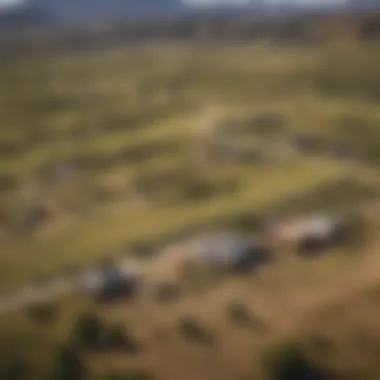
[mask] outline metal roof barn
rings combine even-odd
[[[194,258],[198,263],[207,265],[229,267],[233,269],[240,270],[248,269],[260,264],[267,260],[269,257],[269,253],[265,247],[259,241],[246,235],[226,232],[228,233],[218,233],[204,236],[193,243],[192,249]]]

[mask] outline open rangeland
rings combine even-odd
[[[45,276],[54,276],[75,267],[88,267],[104,259],[138,254],[138,248],[145,245],[163,251],[172,240],[213,227],[240,228],[244,222],[276,214],[355,206],[378,194],[380,98],[380,52],[376,45],[277,47],[264,44],[217,45],[213,46],[156,44],[110,50],[34,56],[21,61],[0,61],[0,289],[6,294]],[[273,265],[243,278],[213,276],[208,273],[194,280],[201,290],[181,282],[183,293],[173,304],[161,305],[144,297],[132,306],[100,307],[77,295],[53,302],[49,312],[17,310],[0,318],[0,353],[16,363],[26,357],[38,380],[56,345],[69,340],[72,326],[82,312],[93,311],[107,321],[127,326],[142,344],[139,355],[109,352],[80,352],[94,379],[104,379],[104,372],[143,370],[159,379],[254,379],[268,377],[267,356],[281,355],[271,351],[295,340],[305,353],[344,379],[379,379],[377,323],[379,309],[377,240],[372,236],[367,246],[338,250],[308,261],[280,253]],[[164,261],[151,268],[165,274],[172,266]],[[35,315],[50,315],[50,322],[36,325]],[[186,341],[193,332],[203,341],[192,344]],[[137,374],[124,379],[144,379]],[[254,222],[246,228],[255,232]]]

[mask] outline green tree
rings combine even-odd
[[[127,372],[123,373],[119,372],[113,372],[109,373],[104,376],[104,380],[152,380],[153,376],[150,374],[144,371],[135,371],[131,372]]]
[[[213,334],[204,327],[200,325],[197,321],[191,318],[187,317],[180,320],[178,328],[181,335],[187,340],[191,342],[197,343],[201,345],[209,346],[214,344],[214,338]]]
[[[40,304],[42,305],[37,305],[32,307],[27,311],[29,316],[36,322],[38,323],[45,324],[49,324],[54,322],[56,317],[56,311],[52,305],[46,304]]]
[[[106,344],[106,333],[107,333],[105,324],[101,318],[94,314],[87,313],[81,316],[78,320],[72,332],[73,336],[72,337],[75,343],[80,347],[85,349],[96,350],[104,349]]]
[[[302,351],[299,346],[293,343],[287,343],[278,346],[266,353],[264,360],[265,366],[272,380],[278,380],[332,380],[332,375],[322,369],[309,359]]]
[[[87,372],[85,364],[82,357],[76,349],[70,346],[61,346],[57,351],[54,357],[53,361],[52,370],[48,380],[82,380],[86,379]]]
[[[112,350],[124,350],[133,353],[137,352],[139,350],[139,346],[137,342],[131,333],[122,326],[120,325],[115,325],[108,328],[106,342],[107,340],[107,347]]]
[[[29,380],[32,376],[32,370],[26,362],[22,360],[17,358],[18,359],[13,359],[0,366],[0,378],[6,380]]]

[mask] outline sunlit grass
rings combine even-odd
[[[25,151],[1,159],[0,172],[20,180],[34,178],[46,164],[73,159],[85,159],[85,163],[79,171],[80,180],[73,181],[71,193],[78,203],[93,199],[90,186],[100,186],[115,194],[117,204],[93,200],[91,213],[75,218],[56,233],[9,236],[1,241],[0,282],[5,287],[29,280],[37,273],[58,269],[63,265],[71,263],[85,264],[136,242],[157,240],[181,230],[217,222],[221,219],[249,210],[261,210],[275,201],[333,179],[347,169],[336,161],[321,158],[288,160],[280,164],[227,165],[206,159],[204,164],[194,160],[199,152],[208,156],[207,143],[212,140],[212,134],[206,135],[208,123],[215,122],[214,137],[218,135],[218,122],[223,119],[255,116],[263,113],[280,115],[284,121],[281,137],[293,132],[304,132],[339,138],[345,133],[338,121],[352,119],[375,125],[380,121],[380,110],[376,96],[377,76],[375,69],[379,54],[375,46],[353,47],[345,50],[326,47],[279,47],[249,44],[218,46],[202,49],[198,46],[180,46],[173,44],[84,53],[80,52],[40,58],[17,63],[30,84],[29,93],[39,92],[48,99],[57,101],[59,108],[42,108],[21,112],[23,104],[31,100],[24,93],[17,98],[17,89],[3,88],[14,102],[18,114],[12,114],[4,105],[0,120],[0,139],[14,138],[26,141],[32,128],[38,124],[52,140],[31,143]],[[223,178],[236,181],[237,187],[232,194],[216,195],[211,199],[199,201],[168,202],[163,205],[148,201],[144,206],[135,206],[130,198],[134,181],[141,173],[163,172],[182,169],[194,172],[212,184]],[[3,196],[6,210],[24,203],[24,197],[15,192]],[[252,134],[244,139],[245,144],[268,150],[272,145]],[[41,197],[63,198],[64,185],[51,186]],[[203,113],[214,106],[218,109],[214,120],[204,120]],[[59,210],[48,223],[55,223],[68,216]],[[52,82],[46,83],[33,77],[36,71],[40,76],[45,72]],[[339,68],[332,67],[330,62],[337,62],[344,70],[342,76]],[[138,151],[142,159],[127,156]],[[363,96],[366,85],[372,92]],[[357,75],[351,78],[347,75],[355,70]],[[1,79],[6,79],[7,72],[2,72]],[[109,128],[112,123],[118,123],[117,128]],[[364,56],[356,61],[356,54]],[[373,83],[367,82],[372,75]]]

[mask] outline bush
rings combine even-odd
[[[51,305],[47,304],[40,304],[42,305],[38,305],[34,306],[27,310],[27,312],[31,319],[36,322],[42,324],[49,324],[54,322],[57,316],[56,317],[56,312],[55,308]]]
[[[322,334],[314,334],[310,336],[309,335],[308,340],[309,344],[316,353],[319,353],[326,354],[331,352],[333,348],[333,341],[328,337]]]
[[[265,135],[270,135],[278,133],[282,131],[286,123],[285,118],[280,114],[274,112],[272,113],[268,112],[264,112],[252,118],[250,121],[255,132]]]
[[[129,331],[124,328],[123,326],[119,325],[114,325],[109,328],[107,332],[106,341],[107,348],[111,350],[121,350],[125,351],[129,353],[138,353],[140,350],[139,344]]]
[[[6,380],[29,380],[32,375],[32,369],[23,361],[19,359],[13,359],[0,366],[0,378]]]
[[[144,371],[135,371],[133,372],[128,372],[124,373],[120,372],[112,372],[104,376],[104,380],[152,380],[154,377],[150,374]]]
[[[329,380],[333,378],[332,375],[324,371],[306,357],[298,346],[292,343],[288,343],[279,346],[265,354],[264,362],[266,369],[273,380]]]
[[[106,340],[107,338],[106,333],[107,333],[105,324],[98,316],[91,314],[83,314],[78,320],[72,332],[74,341],[79,347],[86,349],[94,350],[98,350],[106,348]]]
[[[128,249],[137,257],[143,259],[149,259],[156,253],[157,249],[157,247],[153,244],[148,243],[150,242],[142,242],[136,244],[131,247],[128,246]]]
[[[73,347],[67,346],[61,346],[57,351],[54,358],[53,363],[52,370],[48,380],[84,380],[86,377],[87,371],[84,363],[82,358],[78,352]]]
[[[158,284],[154,287],[153,292],[153,296],[157,303],[165,303],[177,300],[179,298],[180,294],[180,290],[178,286],[178,285],[169,282],[167,283]]]
[[[189,180],[187,184],[184,184],[183,188],[180,192],[180,197],[187,200],[193,201],[200,200],[212,197],[216,191],[212,185],[203,180],[196,178],[191,179],[193,180]]]
[[[240,327],[245,328],[251,328],[266,329],[266,324],[261,319],[255,316],[242,304],[235,301],[229,305],[227,311],[227,315],[230,320],[234,323]]]
[[[226,224],[240,231],[248,231],[257,230],[261,228],[262,226],[262,216],[258,214],[255,214],[247,212],[244,212],[240,214],[232,217],[226,220]]]
[[[239,303],[235,302],[231,304],[230,304],[227,310],[228,316],[232,321],[241,327],[251,327],[252,322],[252,318],[250,313],[246,307]]]
[[[188,317],[187,317],[179,321],[179,331],[182,336],[188,341],[197,343],[203,345],[214,345],[214,337],[212,333],[208,331],[197,322]]]

